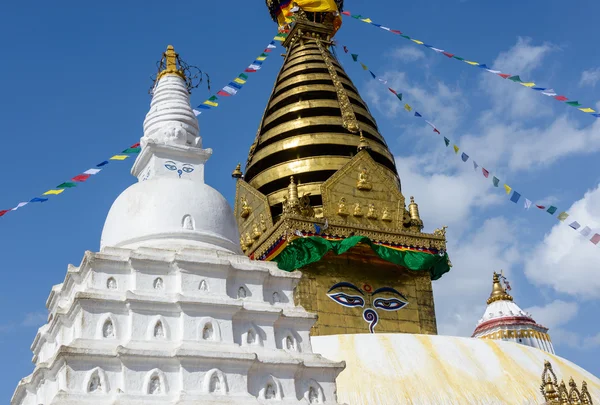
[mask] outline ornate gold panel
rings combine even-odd
[[[361,151],[348,163],[323,184],[322,189],[324,217],[334,219],[338,222],[349,226],[358,225],[368,225],[389,228],[401,229],[405,211],[405,199],[397,186],[397,180],[388,175],[389,171],[378,164],[371,158],[367,151]]]
[[[248,251],[254,247],[258,246],[260,239],[264,239],[273,226],[273,221],[267,197],[255,189],[243,180],[239,178],[236,183],[236,198],[234,207],[234,211],[240,234],[240,244],[244,251]]]
[[[310,193],[310,195],[320,195],[321,187],[321,183],[309,183],[305,184],[298,184],[298,191],[299,195],[304,195]],[[269,203],[271,206],[282,203],[284,200],[284,196],[288,196],[288,189],[286,188],[273,193],[272,193],[267,196]]]

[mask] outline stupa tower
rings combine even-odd
[[[319,314],[319,319],[312,331],[313,335],[374,332],[437,333],[431,282],[450,269],[445,249],[445,227],[432,234],[422,233],[423,225],[416,202],[411,198],[407,206],[393,157],[364,100],[332,52],[333,37],[341,25],[342,1],[325,0],[319,1],[308,0],[286,1],[266,0],[269,12],[286,38],[283,44],[287,51],[254,142],[250,149],[244,177],[238,167],[234,173],[237,180],[235,212],[241,237],[240,246],[252,259],[277,261],[286,270],[302,269],[304,276],[296,291],[296,297],[305,308]]]
[[[139,180],[120,195],[110,209],[102,234],[100,253],[86,252],[80,267],[70,266],[63,283],[53,287],[47,302],[49,312],[48,323],[40,328],[32,345],[35,367],[31,375],[21,380],[11,401],[12,405],[64,405],[111,404],[134,405],[260,404],[275,402],[285,404],[336,404],[335,379],[344,366],[344,362],[332,362],[312,352],[309,331],[316,317],[293,303],[293,290],[301,275],[284,273],[273,263],[253,262],[242,254],[237,243],[238,234],[232,210],[223,196],[204,182],[204,165],[212,153],[210,149],[203,149],[197,121],[190,106],[188,81],[173,47],[169,46],[163,58],[141,141],[142,150],[131,171]]]

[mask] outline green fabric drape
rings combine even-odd
[[[360,243],[367,244],[382,259],[401,266],[413,271],[429,271],[432,280],[436,280],[450,270],[448,256],[445,252],[443,256],[417,251],[400,251],[383,246],[375,244],[368,238],[363,236],[354,236],[338,241],[332,241],[319,237],[309,237],[296,239],[283,250],[273,261],[277,263],[279,268],[286,271],[294,271],[312,263],[319,262],[330,250],[337,255],[343,254]]]

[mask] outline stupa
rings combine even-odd
[[[164,56],[141,141],[142,150],[131,172],[140,180],[123,192],[113,204],[105,223],[99,252],[86,252],[79,267],[69,266],[64,282],[53,287],[47,302],[49,312],[48,323],[39,329],[32,346],[35,371],[20,382],[11,401],[12,405],[153,404],[257,404],[272,400],[286,404],[307,403],[336,404],[335,379],[345,363],[329,361],[312,352],[309,331],[316,317],[294,303],[293,291],[301,275],[279,271],[274,263],[251,261],[241,253],[233,211],[222,195],[204,182],[204,165],[211,154],[211,149],[203,149],[197,121],[190,106],[186,77],[173,48],[169,46]]]
[[[532,318],[531,314],[525,312],[513,301],[513,297],[506,291],[506,287],[501,284],[500,275],[494,271],[493,278],[493,285],[491,294],[487,301],[487,307],[482,318],[480,319],[476,328],[473,333],[474,338],[506,340],[512,341],[540,349],[548,352],[554,354],[554,349],[547,328],[539,324]]]

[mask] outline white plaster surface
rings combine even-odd
[[[572,377],[580,388],[585,379],[595,404],[600,402],[600,379],[567,360],[541,350],[511,342],[459,337],[401,334],[360,334],[311,337],[313,350],[327,358],[346,362],[346,367],[337,378],[338,400],[353,405],[395,405],[400,404],[423,405],[453,405],[457,404],[482,405],[537,405],[544,402],[540,392],[541,378],[545,360],[550,361],[558,378],[567,381]]]

